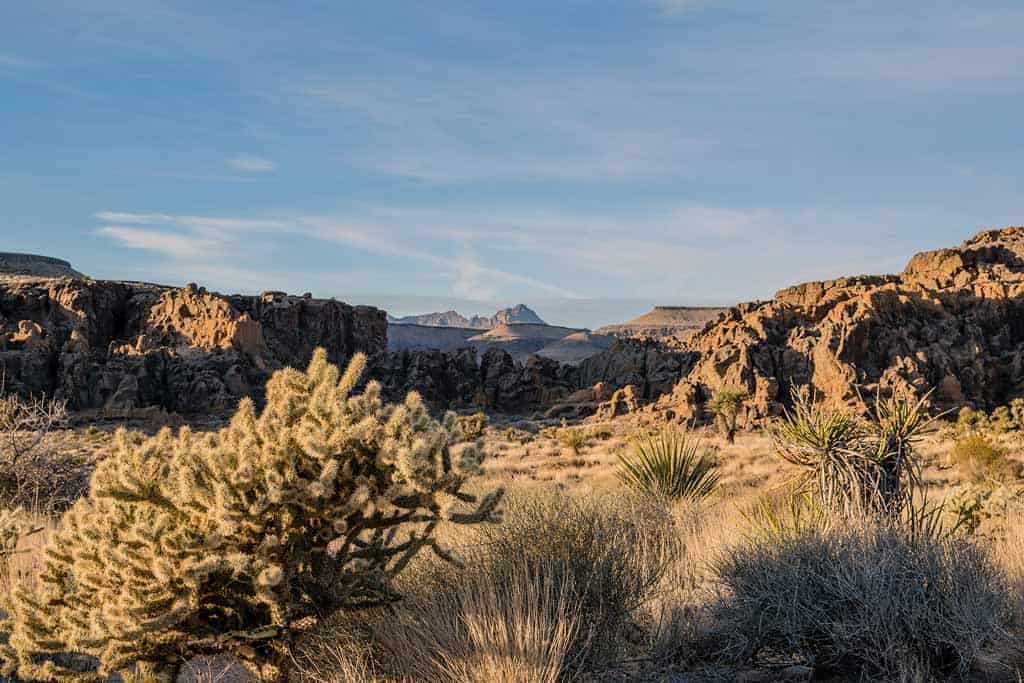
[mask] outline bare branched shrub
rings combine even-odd
[[[5,393],[0,387],[0,505],[7,507],[33,506],[48,512],[63,510],[83,491],[87,483],[87,474],[82,467],[72,464],[61,454],[55,452],[50,442],[53,431],[64,424],[67,416],[64,402],[41,397],[27,398],[15,394]]]
[[[926,681],[969,670],[985,647],[1004,638],[1009,599],[1001,573],[981,548],[963,539],[914,533],[904,525],[884,524],[866,518],[822,528],[812,523],[768,535],[751,535],[730,550],[715,564],[723,595],[712,611],[712,619],[726,641],[725,655],[745,660],[767,652],[804,656],[822,675],[833,674],[862,679],[899,680],[916,677]]]

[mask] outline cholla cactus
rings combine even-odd
[[[453,414],[440,423],[432,419],[416,393],[399,405],[384,405],[378,384],[372,381],[360,396],[352,393],[366,364],[358,354],[342,376],[318,349],[306,373],[288,369],[277,372],[267,384],[267,406],[258,416],[251,401],[243,401],[229,426],[214,435],[164,431],[140,443],[120,433],[113,454],[96,468],[89,494],[68,511],[46,549],[46,560],[35,588],[17,593],[6,665],[23,677],[50,680],[100,680],[117,671],[139,680],[173,680],[178,668],[193,655],[227,651],[241,659],[264,680],[280,680],[291,643],[335,610],[394,600],[391,581],[420,549],[428,547],[449,560],[451,556],[433,536],[438,522],[473,523],[495,520],[500,490],[478,501],[460,490],[466,478],[478,471],[481,454],[475,443],[456,444],[460,434]],[[60,667],[49,655],[74,651],[99,658],[99,671],[85,675]]]

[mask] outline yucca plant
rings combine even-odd
[[[798,491],[818,496],[827,509],[867,511],[895,518],[901,513],[920,483],[920,463],[914,447],[937,417],[929,417],[927,410],[928,393],[916,400],[905,391],[895,390],[888,398],[876,397],[872,419],[862,422],[849,412],[838,408],[826,408],[815,402],[813,396],[793,388],[793,409],[785,411],[782,422],[774,428],[772,435],[777,455],[805,470],[798,481]]]
[[[717,485],[720,477],[714,457],[709,452],[702,452],[700,441],[691,437],[685,430],[663,430],[654,435],[635,436],[632,440],[632,453],[619,455],[618,477],[624,484],[643,494],[671,501],[684,500],[700,500],[710,495]]]
[[[921,464],[916,452],[916,445],[929,430],[935,421],[947,413],[929,416],[928,408],[931,391],[916,399],[906,389],[894,389],[890,396],[883,398],[880,391],[876,394],[872,427],[874,459],[878,467],[878,487],[877,494],[881,503],[889,507],[891,512],[900,512],[913,491],[919,488]]]
[[[750,398],[749,392],[743,389],[734,389],[724,388],[717,391],[707,405],[708,410],[714,415],[721,431],[725,435],[727,443],[734,443],[737,430],[737,420],[740,409]]]

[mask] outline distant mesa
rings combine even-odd
[[[464,348],[475,349],[479,357],[490,348],[499,348],[510,354],[514,360],[524,362],[532,355],[538,355],[565,363],[575,364],[611,346],[613,338],[594,334],[588,330],[549,325],[527,306],[520,304],[513,307],[497,311],[493,317],[475,316],[468,318],[455,311],[394,318],[389,317],[388,334],[388,349],[392,351],[423,351],[432,350],[449,352]]]
[[[515,306],[497,311],[494,316],[489,317],[474,315],[468,318],[453,310],[394,318],[389,316],[388,323],[399,325],[419,325],[433,327],[446,327],[487,330],[505,324],[512,324],[516,323],[545,325],[546,323],[531,309],[522,303]]]
[[[58,278],[64,277],[81,279],[85,276],[73,269],[70,262],[56,258],[32,254],[9,252],[0,252],[0,275],[13,275]]]
[[[655,306],[651,311],[625,323],[604,326],[595,331],[598,334],[620,337],[674,337],[685,339],[703,328],[707,323],[715,321],[729,309],[721,307]]]

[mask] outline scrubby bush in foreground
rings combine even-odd
[[[514,496],[506,505],[503,524],[471,528],[459,541],[466,558],[465,571],[455,571],[446,564],[425,558],[397,580],[407,598],[387,609],[340,613],[332,625],[339,670],[353,668],[353,658],[368,660],[381,681],[415,681],[516,683],[567,680],[596,675],[622,657],[625,639],[639,608],[652,599],[676,548],[672,519],[664,509],[616,496],[582,500],[555,494]]]
[[[431,548],[442,557],[450,556],[436,541],[434,529],[441,520],[470,524],[492,518],[500,494],[489,495],[468,512],[460,512],[461,504],[477,502],[460,491],[465,478],[477,470],[480,454],[473,444],[452,445],[461,437],[454,415],[438,424],[414,393],[401,405],[385,405],[372,381],[361,395],[352,394],[366,361],[357,355],[342,376],[319,349],[306,372],[281,370],[267,384],[267,406],[258,416],[251,401],[243,401],[229,426],[217,434],[196,435],[184,428],[176,437],[168,430],[139,443],[121,434],[111,455],[96,469],[88,495],[68,511],[47,547],[45,561],[35,586],[18,591],[14,603],[7,667],[23,677],[48,680],[106,680],[107,674],[124,673],[146,681],[173,680],[178,668],[193,655],[228,651],[265,680],[280,680],[293,642],[337,609],[385,603],[396,597],[391,583],[420,549]],[[58,665],[52,656],[65,651],[91,655],[100,661],[97,673],[82,675]]]
[[[749,658],[767,651],[806,657],[819,672],[882,680],[932,679],[967,671],[985,646],[1003,637],[1009,599],[999,571],[981,549],[966,540],[916,533],[904,526],[849,520],[827,528],[821,525],[798,525],[779,533],[749,537],[724,555],[715,568],[724,593],[711,616],[729,640],[729,655]]]

